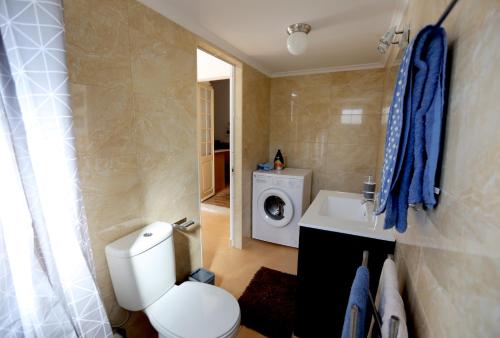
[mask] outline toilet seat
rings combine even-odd
[[[159,332],[160,337],[185,338],[224,338],[234,337],[239,329],[240,317],[240,309],[237,301],[231,294],[219,287],[197,282],[185,282],[178,286],[174,286],[155,302],[144,310],[154,328]]]

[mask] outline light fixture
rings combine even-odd
[[[287,40],[287,47],[290,54],[295,55],[299,55],[305,52],[307,48],[308,44],[307,34],[310,32],[311,28],[310,24],[302,23],[297,23],[289,26],[287,29],[289,36]]]
[[[398,45],[402,49],[406,48],[409,42],[409,36],[410,30],[408,25],[402,31],[397,31],[396,26],[393,26],[381,37],[378,44],[377,49],[381,54],[385,54],[391,45],[394,44]],[[394,40],[395,35],[402,35],[398,42],[398,40]]]
[[[380,38],[379,43],[377,47],[377,50],[382,54],[386,53],[388,49],[393,42],[394,37],[396,33],[396,28],[397,27],[393,26]]]

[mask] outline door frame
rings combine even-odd
[[[196,47],[232,65],[232,70],[230,80],[230,226],[230,234],[229,239],[231,247],[241,249],[243,244],[242,217],[242,212],[243,208],[242,203],[242,115],[243,98],[242,96],[243,78],[243,65],[239,60],[203,41],[199,41]]]
[[[236,183],[234,175],[236,174],[234,169],[235,165],[235,131],[234,125],[235,121],[235,67],[236,66],[232,65],[229,87],[230,95],[230,143],[229,147],[230,151],[230,169],[230,210],[229,214],[230,218],[229,234],[230,246],[234,247],[235,236],[234,227],[235,222],[234,217],[234,208],[235,190],[234,188]]]

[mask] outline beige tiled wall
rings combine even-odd
[[[358,192],[362,190],[362,183],[368,175],[375,175],[380,128],[381,106],[383,93],[384,73],[383,69],[340,72],[323,74],[275,78],[271,79],[271,113],[269,159],[273,160],[278,147],[283,153],[287,167],[308,168],[313,169],[313,197],[322,189]]]
[[[500,198],[500,144],[498,98],[500,63],[500,2],[495,0],[478,0],[474,1],[460,1],[445,23],[449,38],[451,70],[451,80],[445,137],[441,193],[437,208],[432,211],[410,212],[408,232],[399,236],[396,255],[402,287],[414,337],[500,337]],[[425,25],[436,21],[448,2],[443,0],[411,0],[403,22],[410,23],[413,35]],[[389,66],[387,76],[391,78],[393,69]]]
[[[135,118],[134,129],[134,142],[137,149],[138,172],[143,186],[142,199],[144,205],[143,216],[148,220],[162,220],[172,222],[185,217],[199,221],[198,175],[196,112],[196,37],[192,34],[139,3],[130,1],[129,6],[129,37],[131,45],[131,64],[133,97]],[[199,233],[188,233],[174,231],[174,243],[176,250],[176,265],[178,278],[182,279],[201,264]]]
[[[243,66],[243,121],[242,125],[243,141],[243,149],[242,178],[243,182],[242,186],[243,206],[242,212],[243,226],[243,236],[250,237],[251,233],[252,195],[252,173],[256,169],[257,163],[267,161],[267,157],[269,144],[269,120],[270,98],[270,78],[258,72],[247,66]]]
[[[174,221],[185,216],[199,221],[196,128],[196,37],[135,1],[99,1],[65,0],[66,42],[79,165],[82,187],[100,290],[109,314],[115,302],[104,254],[104,245],[154,220]],[[189,233],[174,232],[177,274],[180,280],[201,264],[199,232]]]
[[[66,46],[76,141],[80,177],[97,273],[97,282],[106,307],[109,313],[115,302],[104,254],[105,245],[137,227],[143,214],[142,185],[138,171],[138,165],[133,137],[134,114],[133,109],[132,79],[130,65],[130,44],[128,34],[128,10],[126,1],[115,6],[105,3],[65,0],[64,5]]]
[[[104,253],[106,244],[152,221],[159,220],[172,222],[184,217],[199,221],[196,109],[196,46],[201,42],[198,37],[157,13],[133,0],[65,0],[66,45],[72,98],[79,170],[97,274],[97,281],[107,310],[112,320],[120,319],[113,292]],[[244,110],[242,116],[246,126],[244,133],[249,137],[242,142],[246,149],[242,157],[247,166],[262,159],[259,153],[268,154],[268,134],[267,130],[269,79],[245,64],[243,71]],[[179,280],[201,265],[200,232],[186,233],[174,231],[177,276]],[[256,134],[252,131],[253,126],[260,131]],[[244,210],[249,204],[247,191],[247,199]],[[245,190],[250,186],[245,180]]]

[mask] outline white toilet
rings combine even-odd
[[[234,337],[238,331],[240,320],[240,309],[237,301],[231,294],[219,287],[197,282],[185,282],[178,286],[175,285],[175,260],[172,234],[174,230],[170,224],[162,222],[155,222],[116,241],[107,245],[105,250],[113,286],[118,303],[122,307],[131,311],[144,311],[148,317],[152,325],[159,333],[159,337],[192,338],[219,338]]]

